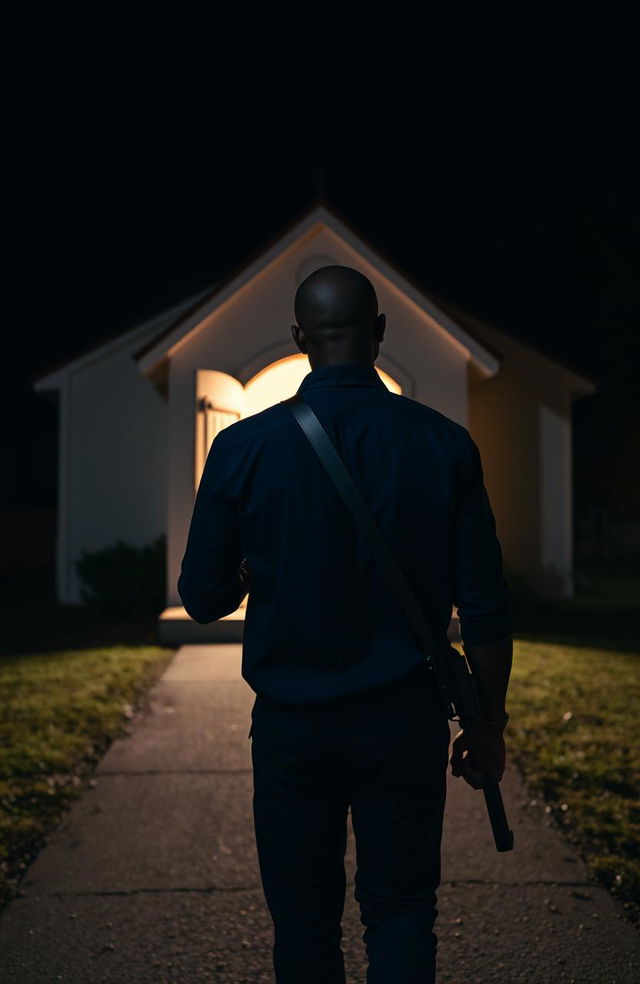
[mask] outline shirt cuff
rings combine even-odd
[[[500,641],[512,635],[514,628],[512,615],[510,608],[488,615],[466,617],[459,613],[460,627],[460,633],[463,643],[481,645],[485,645]]]

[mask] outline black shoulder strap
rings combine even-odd
[[[432,669],[436,668],[437,646],[432,632],[409,584],[352,478],[325,430],[310,406],[297,394],[280,402],[289,407],[317,454],[354,518],[359,525],[384,571],[401,606],[409,620]]]
[[[452,670],[459,684],[463,680],[460,702],[465,708],[464,715],[454,716],[459,709],[457,697],[454,705],[449,702],[449,692],[440,671],[446,670],[447,660],[439,661],[437,645],[408,582],[400,568],[339,455],[313,411],[297,393],[281,403],[288,405],[316,452],[350,511],[363,531],[388,578],[426,654],[428,666],[433,673],[446,705],[446,715],[452,720],[459,720],[462,726],[482,712],[475,682],[467,667],[465,658],[458,653],[456,660],[457,668]],[[512,850],[514,842],[513,833],[509,828],[498,780],[486,780],[482,787],[491,823],[497,850],[502,852]]]

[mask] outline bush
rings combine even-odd
[[[84,552],[76,563],[76,569],[81,582],[81,596],[84,603],[99,614],[123,616],[154,615],[163,610],[165,600],[166,552],[166,538],[164,534],[151,543],[143,547],[135,547],[120,540],[111,545],[93,552]]]

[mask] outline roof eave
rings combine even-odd
[[[435,329],[443,332],[463,350],[466,356],[485,378],[492,378],[500,369],[500,358],[490,351],[433,302],[381,255],[377,249],[366,242],[358,232],[352,229],[325,205],[316,205],[284,232],[273,240],[238,271],[229,277],[190,311],[182,315],[162,332],[161,336],[143,346],[134,355],[141,371],[147,375],[153,372],[183,344],[193,330],[227,301],[288,250],[295,247],[303,237],[312,235],[319,226],[324,226],[342,239],[372,264],[398,290],[429,318]]]
[[[137,324],[125,331],[106,339],[102,342],[92,346],[74,358],[66,361],[42,374],[36,374],[29,379],[36,392],[44,393],[59,390],[63,387],[67,376],[72,372],[82,368],[95,361],[112,353],[138,336],[142,337],[156,327],[160,328],[169,318],[172,323],[182,316],[183,310],[191,308],[206,294],[210,294],[210,287],[204,292],[200,292],[143,322]]]

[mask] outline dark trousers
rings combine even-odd
[[[438,702],[427,674],[421,669],[397,683],[311,707],[291,708],[257,695],[252,713],[253,810],[258,857],[265,900],[274,924],[273,962],[277,984],[345,984],[341,923],[346,887],[344,860],[350,807],[357,854],[354,897],[359,904],[368,959],[367,984],[426,984],[435,980],[437,937],[432,930],[438,913],[436,892],[441,876],[440,856],[450,733],[448,721]]]

